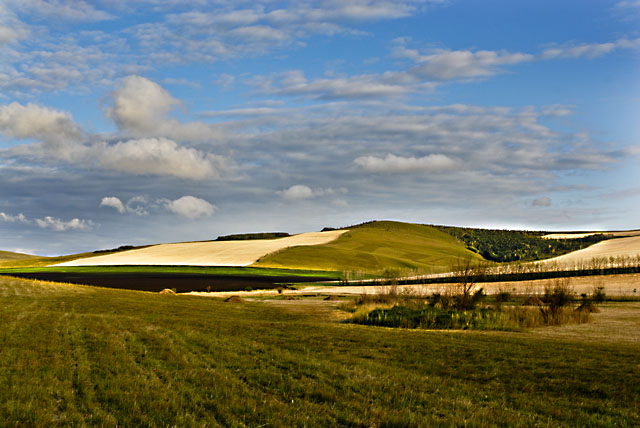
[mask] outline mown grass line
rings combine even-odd
[[[640,352],[635,346],[539,339],[526,334],[408,331],[333,323],[299,312],[294,313],[262,303],[231,304],[212,299],[51,284],[0,278],[0,395],[0,419],[8,426],[305,426],[431,426],[435,425],[514,426],[637,426],[640,421],[640,387],[633,380]]]

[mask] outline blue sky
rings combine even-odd
[[[636,0],[600,1],[442,1],[402,0],[305,1],[145,0],[124,1],[0,0],[0,249],[49,255],[132,244],[212,239],[221,234],[256,231],[303,232],[379,219],[471,226],[556,230],[637,228],[640,209],[640,120],[640,2]]]

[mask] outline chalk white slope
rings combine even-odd
[[[556,239],[575,239],[589,236],[597,234],[601,234],[612,235],[618,237],[636,236],[640,235],[640,230],[631,230],[629,231],[615,231],[611,232],[607,231],[603,232],[574,233],[569,232],[563,233],[555,233],[542,236],[543,238]]]
[[[263,240],[224,241],[177,243],[156,245],[140,249],[125,251],[112,254],[79,259],[55,265],[56,266],[97,266],[120,265],[181,265],[204,266],[246,266],[252,264],[262,257],[270,253],[294,246],[321,245],[335,240],[348,230],[337,230],[335,231],[305,233],[284,238]]]
[[[556,263],[560,265],[573,265],[590,262],[593,258],[626,257],[637,257],[640,253],[640,236],[630,236],[626,237],[613,239],[602,241],[581,250],[576,251],[557,257],[538,262],[539,263]]]

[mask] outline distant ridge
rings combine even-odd
[[[25,260],[38,257],[38,256],[20,253],[5,251],[1,251],[0,249],[0,262],[11,261],[21,260]]]

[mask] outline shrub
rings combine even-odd
[[[495,299],[496,303],[505,303],[510,301],[511,299],[511,293],[506,291],[501,291],[495,295]]]
[[[596,286],[593,291],[592,294],[592,298],[593,302],[597,303],[601,303],[605,301],[606,297],[603,286]]]
[[[568,279],[559,279],[554,281],[553,285],[549,285],[545,286],[545,291],[540,300],[545,304],[539,307],[540,311],[547,325],[557,325],[561,323],[560,316],[563,308],[573,301],[575,293]]]

